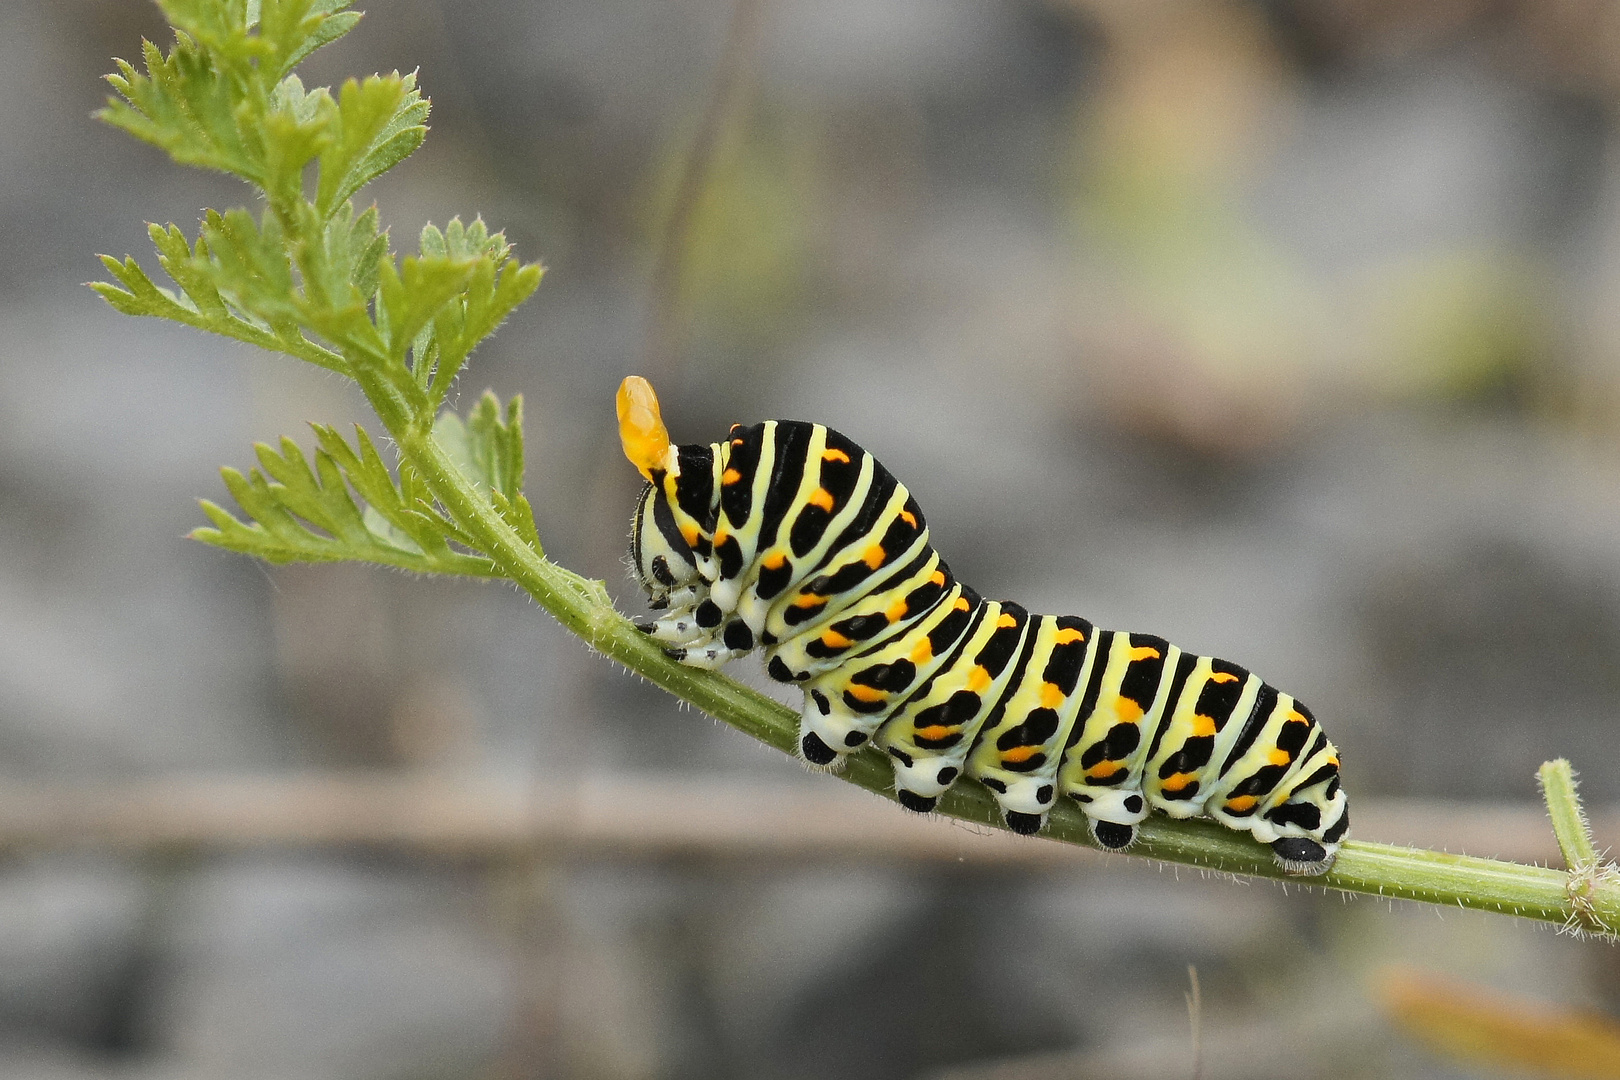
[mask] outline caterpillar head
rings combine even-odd
[[[670,606],[672,593],[683,593],[701,580],[694,553],[676,525],[669,501],[658,484],[649,483],[644,486],[632,520],[631,561],[633,572],[648,595],[652,608],[661,609]]]
[[[632,523],[631,560],[633,570],[655,608],[668,607],[672,594],[696,584],[700,579],[696,556],[686,534],[693,532],[689,521],[684,531],[677,521],[671,495],[677,490],[681,471],[679,451],[669,440],[655,392],[645,378],[630,376],[621,383],[616,400],[621,440],[625,454],[648,481],[639,498]]]

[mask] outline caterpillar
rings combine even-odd
[[[682,664],[711,669],[762,648],[768,675],[803,690],[798,752],[814,768],[837,768],[849,754],[872,742],[892,760],[898,801],[925,814],[960,777],[973,777],[993,793],[1009,829],[1037,833],[1060,795],[1077,801],[1099,846],[1125,850],[1151,810],[1176,818],[1204,816],[1270,845],[1274,860],[1290,875],[1319,875],[1329,870],[1350,825],[1337,752],[1306,705],[1230,661],[1185,652],[1159,636],[1102,629],[1079,617],[1033,614],[1014,602],[987,599],[956,579],[931,543],[922,512],[905,486],[854,441],[820,424],[785,420],[733,426],[722,443],[673,445],[649,382],[633,375],[622,382],[616,401],[623,452],[646,480],[632,520],[630,563],[659,618],[636,624]]]

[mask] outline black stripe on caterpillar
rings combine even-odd
[[[762,648],[769,675],[804,691],[798,752],[811,767],[833,768],[870,741],[891,757],[899,802],[916,812],[932,811],[940,795],[965,774],[991,789],[1011,830],[1035,834],[1058,797],[1076,799],[1100,845],[1121,850],[1135,841],[1136,825],[1154,810],[1175,818],[1206,816],[1270,845],[1276,860],[1289,873],[1315,876],[1328,870],[1350,825],[1337,752],[1306,705],[1230,661],[1188,653],[1159,637],[1101,629],[1078,617],[1032,614],[1012,602],[985,599],[956,579],[932,546],[922,512],[903,485],[859,445],[823,425],[788,420],[733,427],[724,442],[672,445],[649,383],[631,376],[618,391],[618,414],[625,453],[648,481],[632,519],[632,568],[661,617],[640,626],[682,663],[709,669]]]

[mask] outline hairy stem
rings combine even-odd
[[[1597,857],[1589,826],[1579,800],[1573,769],[1568,759],[1560,758],[1544,763],[1538,771],[1538,777],[1559,846],[1568,871],[1575,872],[1596,863]]]
[[[1612,935],[1618,926],[1611,912],[1605,910],[1606,902],[1620,886],[1620,868],[1602,858],[1596,850],[1589,824],[1577,794],[1574,772],[1568,760],[1560,758],[1544,763],[1538,772],[1538,778],[1566,867],[1565,890],[1571,909],[1567,924],[1572,929]]]
[[[1579,927],[1611,936],[1620,925],[1620,881],[1587,876],[1580,897],[1572,896],[1572,875],[1563,871],[1441,852],[1354,841],[1345,844],[1329,874],[1311,879],[1287,878],[1265,847],[1246,835],[1204,820],[1177,821],[1155,816],[1142,823],[1132,854],[1227,873],[1297,881],[1344,891],[1486,910]],[[534,552],[468,483],[427,429],[418,427],[399,434],[399,444],[434,494],[485,553],[559,621],[601,653],[720,720],[784,752],[794,754],[798,730],[798,715],[778,702],[718,674],[683,666],[666,657],[661,648],[612,607],[601,583],[585,579]],[[980,824],[1002,827],[992,794],[973,781],[953,785],[941,801],[937,812]],[[881,752],[869,748],[851,756],[840,778],[888,798],[894,798],[890,765]],[[1065,803],[1051,811],[1045,836],[1075,844],[1095,847],[1079,807]]]

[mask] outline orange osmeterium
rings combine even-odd
[[[626,458],[651,482],[654,470],[665,468],[671,442],[660,412],[657,396],[649,382],[640,376],[629,376],[623,380],[616,396],[617,413],[622,444]]]

